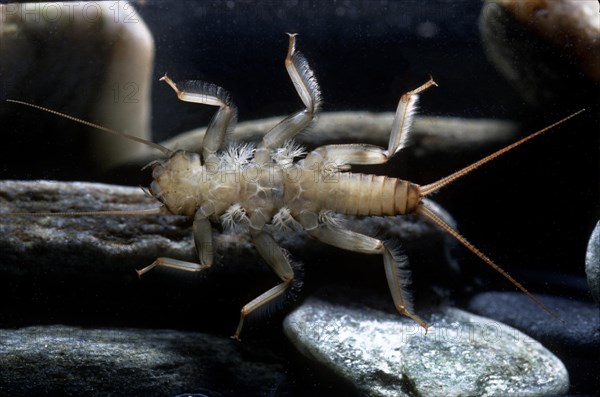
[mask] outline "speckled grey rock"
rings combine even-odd
[[[537,298],[560,316],[564,323],[548,315],[526,296],[517,292],[487,292],[476,295],[469,303],[469,310],[484,316],[490,317],[508,324],[523,331],[545,343],[561,344],[572,352],[576,351],[582,353],[600,349],[600,319],[598,309],[592,303],[540,294],[536,294]],[[519,313],[514,309],[518,307]]]
[[[595,301],[600,304],[600,222],[598,222],[595,227],[589,240],[586,253],[586,262],[585,269],[587,277],[587,281],[592,295]]]
[[[228,338],[221,338],[202,333],[161,330],[83,328],[64,326],[33,326],[19,329],[0,329],[0,394],[7,396],[60,395],[67,396],[173,396],[184,393],[201,393],[207,396],[265,395],[285,377],[283,363],[276,357],[255,355],[252,360],[245,359],[243,350],[238,343]]]
[[[425,316],[432,326],[427,334],[411,320],[372,309],[332,303],[316,298],[311,298],[286,318],[284,325],[286,334],[297,348],[306,356],[320,363],[352,384],[363,393],[372,396],[459,396],[469,395],[490,396],[522,395],[539,396],[566,393],[569,387],[568,373],[561,361],[539,343],[517,330],[498,322],[456,309],[450,308]]]
[[[536,294],[537,298],[561,317],[564,322],[560,322],[543,311],[527,297],[522,294],[514,292],[487,292],[476,295],[469,303],[468,309],[476,313],[505,323],[526,333],[554,351],[566,365],[571,376],[572,392],[584,394],[594,394],[600,387],[600,363],[598,356],[600,349],[600,312],[596,304],[590,301],[581,301],[569,298]]]
[[[190,258],[191,242],[186,237],[183,219],[179,217],[159,216],[112,216],[26,217],[0,217],[0,227],[3,271],[23,274],[38,271],[69,273],[81,271],[106,274],[131,266],[134,262],[145,263],[154,255]],[[155,200],[146,196],[139,188],[76,182],[70,183],[46,181],[18,182],[4,181],[0,183],[0,196],[1,212],[29,212],[94,211],[151,208],[157,207]]]

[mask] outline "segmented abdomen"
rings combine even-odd
[[[400,215],[415,212],[419,202],[419,186],[409,182],[395,178],[366,174],[346,172],[342,173],[338,172],[318,181],[299,183],[299,200],[304,202],[305,206],[310,203],[310,210],[316,211],[323,210],[329,210],[350,215],[370,215],[374,216],[393,215]]]

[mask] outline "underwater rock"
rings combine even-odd
[[[596,303],[600,304],[600,222],[598,222],[595,227],[589,240],[586,253],[586,261],[585,270],[586,272],[588,285],[592,295]]]
[[[593,81],[600,82],[600,26],[598,16],[600,11],[598,2],[591,1],[569,0],[550,1],[546,0],[537,0],[524,2],[517,0],[496,0],[495,3],[500,5],[510,13],[514,19],[556,47],[561,49],[577,60],[581,70]]]
[[[540,106],[572,106],[576,104],[582,105],[595,100],[600,82],[600,26],[598,19],[600,5],[595,1],[561,0],[557,1],[537,0],[531,1],[509,0],[487,0],[482,9],[480,17],[480,30],[484,46],[490,60],[528,103]]]
[[[181,217],[163,216],[54,216],[2,218],[0,226],[3,271],[21,274],[41,271],[67,273],[82,271],[103,274],[119,271],[118,266],[130,267],[134,261],[147,260],[158,255],[177,256],[190,259],[191,241],[187,241],[187,234]],[[155,200],[147,196],[138,188],[78,182],[26,181],[1,181],[0,186],[0,201],[2,213],[17,212],[40,212],[97,211],[154,208],[158,207]]]
[[[542,343],[556,353],[569,370],[572,388],[571,392],[578,394],[594,394],[600,387],[598,352],[600,352],[600,313],[597,306],[593,303],[555,296],[536,294],[537,298],[541,300],[563,320],[562,322],[548,315],[526,296],[517,292],[487,292],[476,295],[469,303],[468,309],[478,314],[503,322],[524,332]]]
[[[432,326],[427,333],[410,319],[370,308],[351,305],[346,297],[346,304],[341,300],[335,303],[318,298],[312,297],[287,317],[284,323],[285,333],[301,353],[324,366],[353,385],[359,392],[372,396],[451,396],[474,395],[498,396],[513,395],[556,395],[567,392],[569,387],[568,373],[561,361],[539,343],[513,328],[493,320],[452,308],[443,309],[423,316]]]
[[[44,395],[103,396],[111,395],[130,396],[173,396],[185,393],[197,393],[207,397],[267,395],[285,376],[283,361],[273,355],[263,356],[255,354],[250,361],[237,342],[227,338],[220,338],[203,333],[156,329],[84,328],[65,326],[33,326],[17,329],[0,329],[0,394],[17,397],[21,396]]]
[[[150,140],[150,98],[154,51],[154,40],[148,28],[132,5],[125,1],[112,2],[0,4],[0,35],[2,42],[0,49],[0,73],[3,77],[2,100],[9,98],[45,106],[120,131]],[[134,152],[146,150],[142,145],[98,132],[89,133],[90,129],[53,115],[45,115],[38,111],[15,104],[4,104],[0,109],[4,138],[10,136],[14,146],[3,145],[2,155],[3,163],[20,167],[15,172],[30,178],[41,177],[39,168],[23,169],[29,165],[22,161],[23,151],[15,151],[14,147],[32,147],[31,151],[37,152],[36,165],[44,164],[45,168],[70,167],[74,177],[91,174],[90,168],[104,169],[114,163],[122,161]],[[31,145],[47,139],[60,143],[55,150],[47,151],[47,144]],[[57,150],[70,156],[56,156]]]

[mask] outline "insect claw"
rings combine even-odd
[[[166,73],[158,80],[160,81],[164,81],[176,92],[178,96],[180,95],[181,91],[177,86],[174,81],[169,78]]]
[[[141,276],[155,267],[158,263],[156,261],[151,264],[141,269],[135,269],[136,272],[139,278],[141,278]]]

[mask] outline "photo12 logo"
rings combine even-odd
[[[0,21],[5,22],[20,20],[29,23],[67,23],[76,20],[92,22],[96,22],[102,19],[111,19],[116,23],[135,23],[140,22],[134,8],[127,1],[118,1],[94,2],[69,2],[6,4],[0,6]]]

